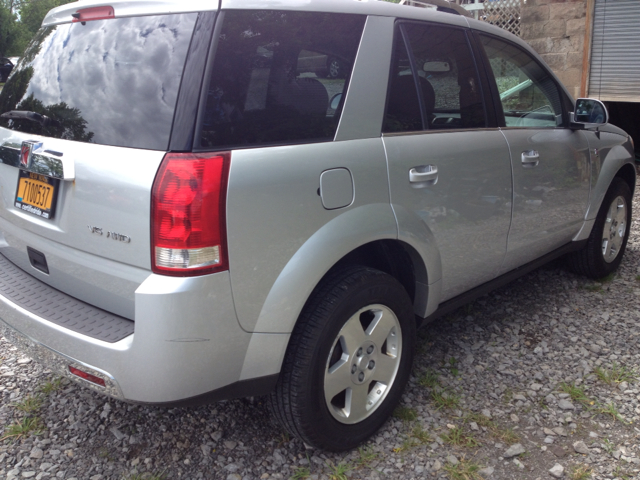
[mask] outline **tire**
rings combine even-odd
[[[292,334],[278,382],[268,401],[272,414],[289,433],[300,438],[308,445],[331,451],[341,451],[354,448],[374,434],[391,414],[398,403],[408,380],[412,363],[416,328],[411,302],[405,290],[396,279],[385,273],[365,267],[352,266],[340,269],[332,274],[316,289],[307,303]]]
[[[569,268],[576,273],[581,274],[593,279],[597,279],[607,276],[616,270],[620,264],[625,250],[629,234],[631,222],[632,196],[629,186],[622,179],[615,177],[612,182],[606,194],[585,247],[579,251],[571,253],[568,258]]]
[[[345,73],[345,69],[342,61],[335,57],[329,57],[327,61],[327,75],[326,73],[327,78],[337,79],[338,78],[343,78]]]

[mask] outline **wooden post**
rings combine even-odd
[[[595,0],[587,0],[586,9],[585,31],[584,48],[583,52],[582,69],[580,92],[580,97],[585,97],[588,95],[588,91],[590,68],[591,46],[592,42],[595,5]]]

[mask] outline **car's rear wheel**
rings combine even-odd
[[[328,450],[339,451],[353,448],[374,434],[390,415],[400,399],[410,373],[415,335],[415,324],[411,302],[405,290],[396,279],[382,272],[364,267],[346,267],[330,275],[314,293],[304,309],[291,338],[277,386],[270,398],[271,411],[285,428],[308,444]]]
[[[621,178],[614,178],[601,206],[592,230],[586,245],[582,250],[571,253],[568,260],[570,268],[575,272],[596,279],[604,277],[615,271],[620,264],[626,247],[630,229],[632,201],[632,196],[629,186]]]
[[[327,78],[343,78],[345,75],[345,68],[343,62],[339,59],[335,57],[329,57],[327,61]]]

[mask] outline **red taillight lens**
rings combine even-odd
[[[69,370],[72,374],[81,378],[87,381],[102,387],[105,387],[105,381],[101,378],[83,371],[69,365]]]
[[[226,220],[225,216],[227,184],[230,160],[230,152],[213,154],[188,154],[170,153],[166,154],[155,180],[152,191],[152,270],[158,274],[178,276],[190,276],[208,274],[228,269],[226,246]]]
[[[97,20],[110,19],[115,17],[114,9],[110,6],[102,6],[98,7],[94,7],[82,9],[78,10],[76,13],[72,14],[73,19],[72,22],[83,22]]]

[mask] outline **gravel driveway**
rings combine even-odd
[[[560,262],[552,263],[423,328],[413,375],[400,408],[373,439],[361,448],[341,455],[309,450],[272,424],[263,398],[230,401],[193,409],[164,409],[130,405],[106,398],[55,377],[0,338],[0,428],[5,428],[0,443],[0,479],[91,479],[306,479],[441,479],[640,479],[640,388],[637,381],[640,364],[640,221],[634,220],[624,262],[616,275],[604,282],[594,282],[567,272]]]

